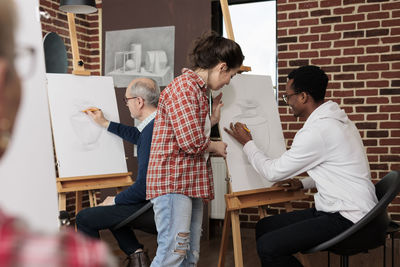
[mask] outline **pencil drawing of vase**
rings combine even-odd
[[[240,110],[240,114],[233,117],[233,122],[240,122],[244,124],[248,127],[251,132],[252,137],[254,141],[257,145],[260,150],[265,151],[265,147],[267,150],[269,146],[269,129],[268,120],[266,116],[262,116],[260,104],[253,100],[249,99],[245,99],[238,102],[237,104]],[[243,152],[243,156],[246,162],[248,161]]]
[[[145,69],[149,72],[158,74],[162,72],[167,66],[168,61],[167,60],[167,56],[164,50],[154,50],[152,51],[147,51],[145,59]]]
[[[99,140],[103,129],[98,125],[94,122],[92,120],[87,114],[81,111],[90,108],[95,106],[86,104],[84,105],[75,105],[71,114],[70,119],[71,126],[76,136],[76,140],[75,144],[78,149],[82,151],[88,151],[96,149],[99,145]]]
[[[134,69],[136,72],[140,72],[141,68],[141,64],[142,50],[142,45],[139,43],[132,43],[130,46],[131,49],[129,50],[133,51],[135,56],[134,61],[135,68]]]

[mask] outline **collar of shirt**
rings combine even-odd
[[[136,128],[141,132],[142,132],[142,131],[148,124],[149,123],[154,119],[156,115],[156,111],[155,111],[151,114],[139,124]]]
[[[182,71],[182,73],[187,75],[197,83],[203,92],[207,92],[207,88],[206,83],[197,73],[192,70],[187,68],[183,68]]]

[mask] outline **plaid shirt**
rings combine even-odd
[[[71,230],[63,231],[59,234],[46,236],[32,233],[26,231],[26,226],[21,222],[13,218],[7,216],[0,211],[0,267],[14,266],[27,267],[41,267],[45,266],[58,267],[64,266],[67,267],[93,267],[116,266],[114,259],[109,252],[106,245],[96,240],[87,238],[82,235]]]
[[[148,200],[165,194],[174,193],[182,194],[194,198],[213,199],[214,195],[213,182],[210,162],[206,160],[205,154],[210,142],[209,136],[205,136],[205,125],[207,116],[209,116],[209,108],[206,84],[196,73],[188,69],[183,69],[183,74],[173,80],[171,84],[167,87],[161,93],[154,125],[150,157],[147,175],[147,187],[146,196]]]

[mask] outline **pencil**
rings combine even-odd
[[[250,131],[244,124],[243,127],[249,134],[250,132]]]
[[[89,108],[81,111],[85,113],[87,112],[90,111],[92,112],[101,110],[98,108]]]

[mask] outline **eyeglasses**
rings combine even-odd
[[[34,74],[35,68],[36,52],[34,48],[29,46],[26,46],[22,47],[18,47],[16,48],[14,61],[15,67],[21,79],[25,79],[30,77],[30,76]]]
[[[300,93],[294,93],[292,94],[283,94],[282,97],[285,103],[288,104],[289,99],[291,96],[299,94]]]
[[[126,105],[127,105],[129,100],[132,99],[139,98],[136,96],[137,97],[132,97],[128,98],[125,96],[124,95],[123,100],[125,104]]]

